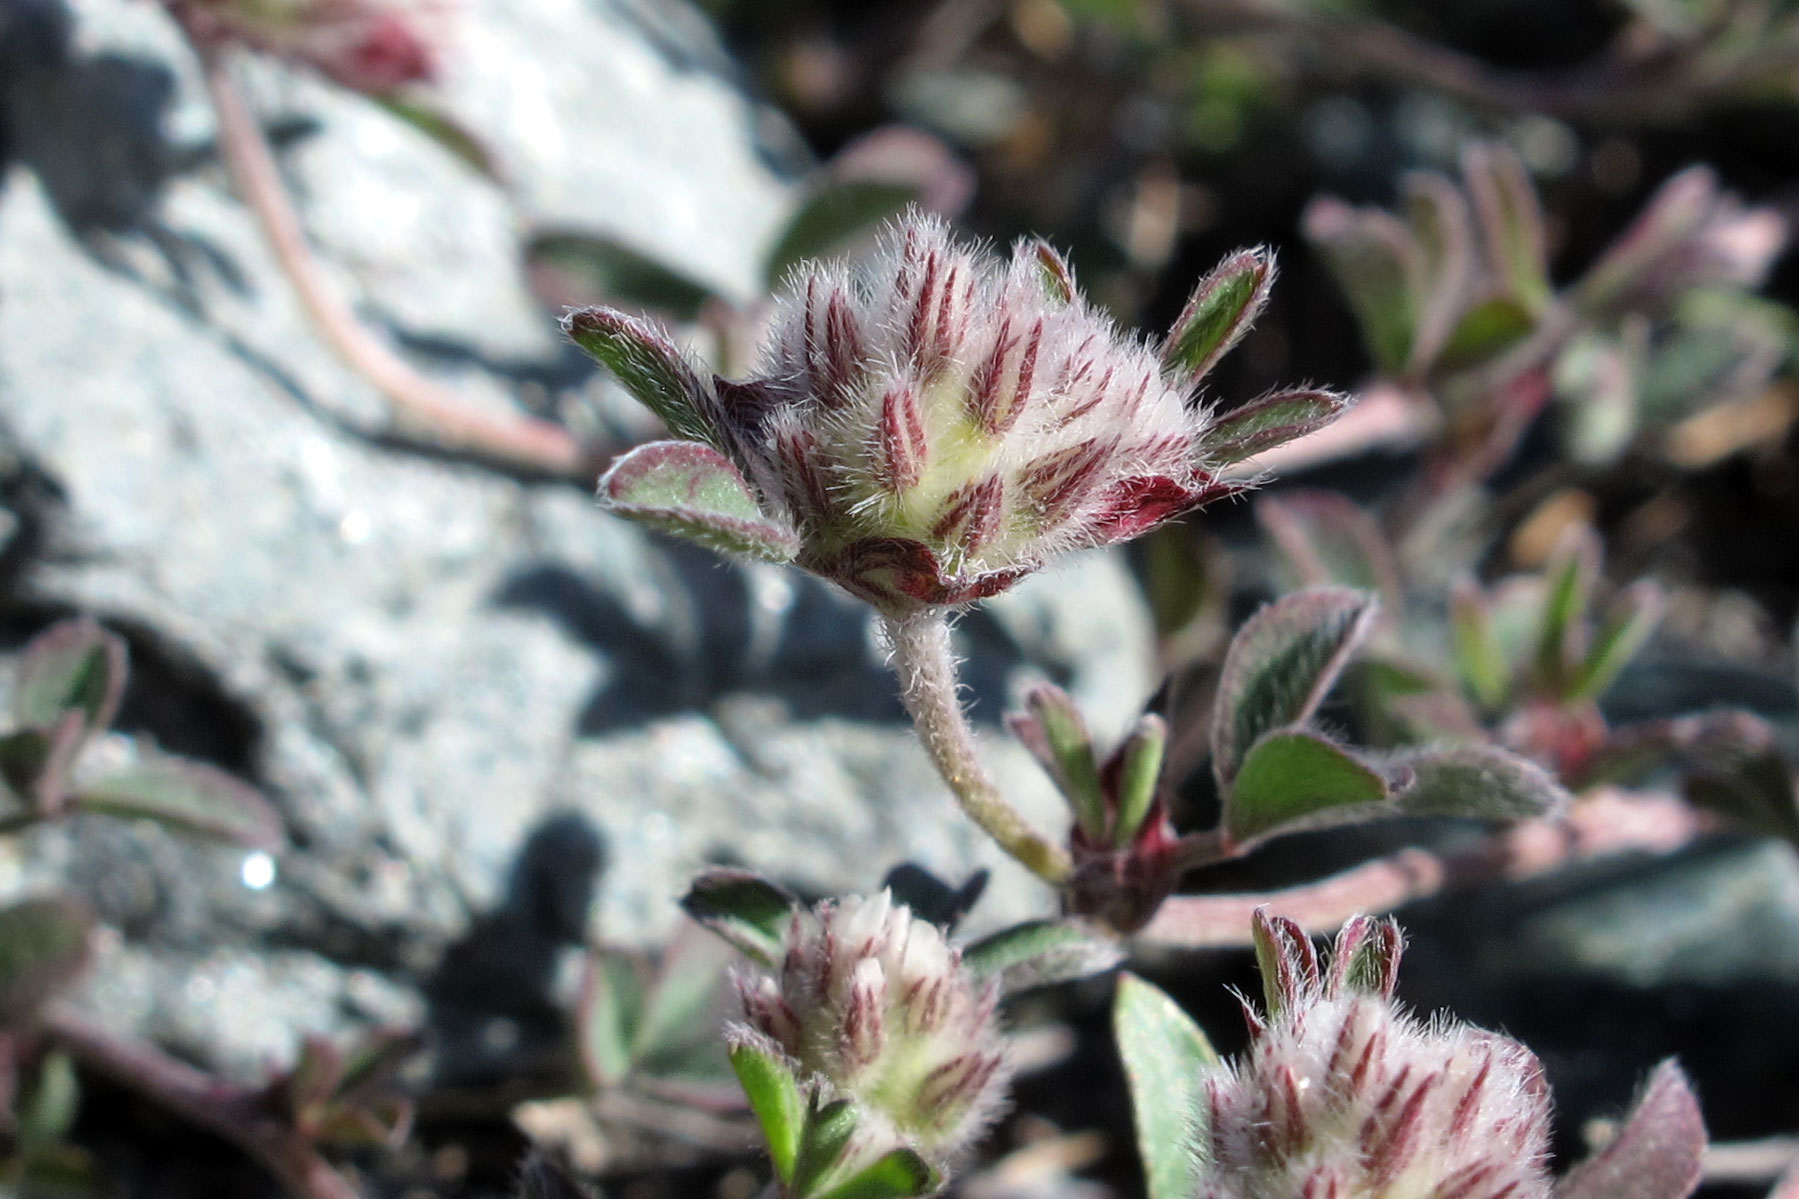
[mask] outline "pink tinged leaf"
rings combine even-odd
[[[1028,257],[1034,266],[1045,297],[1061,307],[1073,303],[1077,293],[1072,273],[1064,257],[1046,242],[1040,239],[1032,239],[1019,245],[1015,257]]]
[[[1377,606],[1372,596],[1340,588],[1317,588],[1294,593],[1262,608],[1233,638],[1220,674],[1212,736],[1215,775],[1227,791],[1250,747],[1267,731],[1308,721],[1372,626]]]
[[[916,487],[927,465],[928,447],[917,392],[904,382],[893,385],[883,396],[878,434],[878,448],[881,482],[887,490],[897,493]]]
[[[1395,986],[1403,939],[1396,922],[1357,915],[1340,930],[1333,947],[1326,993],[1332,997],[1358,991],[1390,998]]]
[[[952,493],[932,530],[932,537],[941,544],[958,548],[965,558],[975,556],[984,545],[990,542],[999,530],[1004,510],[1004,485],[999,476],[993,475],[977,483],[966,484]]]
[[[1464,177],[1474,205],[1491,273],[1532,312],[1542,308],[1550,299],[1551,291],[1547,277],[1547,254],[1541,207],[1522,161],[1501,143],[1471,143],[1463,150],[1462,163]]]
[[[709,447],[693,442],[659,442],[640,447],[620,459],[600,482],[601,504],[620,516],[716,550],[774,562],[789,562],[799,550],[796,534],[763,514],[747,483],[729,460]]]
[[[70,798],[72,808],[152,821],[189,836],[267,850],[279,850],[285,841],[281,816],[257,789],[213,766],[179,757],[146,755],[133,765],[83,784]]]
[[[1377,210],[1357,210],[1331,197],[1315,199],[1302,216],[1304,236],[1318,248],[1356,315],[1364,339],[1379,368],[1390,375],[1401,374],[1412,355],[1417,317],[1424,286],[1424,254],[1410,230],[1390,213]]]
[[[1273,253],[1260,247],[1232,254],[1198,284],[1173,326],[1160,352],[1164,373],[1186,385],[1196,385],[1248,330],[1265,305],[1275,274]]]
[[[1475,274],[1475,244],[1471,217],[1464,197],[1448,179],[1434,172],[1417,172],[1405,178],[1404,197],[1407,222],[1420,249],[1421,284],[1415,330],[1406,371],[1418,377],[1430,370],[1469,306],[1469,286]]]
[[[1270,1019],[1276,1019],[1318,992],[1320,983],[1319,964],[1315,949],[1306,933],[1293,920],[1270,914],[1264,906],[1255,910],[1252,922],[1252,933],[1258,966],[1263,984],[1265,1007]]]
[[[1695,237],[1718,201],[1717,177],[1709,168],[1694,166],[1671,177],[1652,196],[1638,217],[1589,270],[1575,291],[1578,305],[1587,312],[1599,310],[1626,297],[1631,288],[1640,284]]]
[[[1203,461],[1217,466],[1231,465],[1313,432],[1330,423],[1353,402],[1352,397],[1326,390],[1302,389],[1271,393],[1213,418],[1199,438],[1198,450]]]
[[[1131,539],[1194,508],[1203,500],[1203,490],[1168,476],[1131,478],[1121,481],[1096,500],[1096,515],[1088,533],[1094,544],[1106,544]]]
[[[711,381],[697,372],[660,328],[611,308],[597,307],[570,312],[562,321],[563,333],[607,368],[632,395],[661,418],[676,437],[722,447],[722,436],[708,410],[713,406]]]
[[[57,897],[25,900],[0,910],[0,1029],[10,1029],[30,1021],[38,1008],[74,982],[87,967],[94,948],[95,919],[84,905],[71,899]]]
[[[1554,1199],[1686,1199],[1700,1182],[1706,1133],[1699,1105],[1688,1081],[1672,1058],[1657,1066],[1615,1138],[1594,1156],[1574,1167],[1557,1185]]]
[[[124,641],[88,617],[60,622],[34,637],[25,648],[14,681],[12,704],[14,717],[23,727],[48,730],[57,726],[68,711],[80,712],[84,732],[97,732],[109,727],[117,712],[127,676],[127,649]]]

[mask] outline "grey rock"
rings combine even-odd
[[[154,5],[81,0],[69,59],[33,68],[64,89],[6,96],[24,147],[0,194],[0,485],[13,527],[0,574],[25,622],[90,610],[131,633],[140,670],[126,725],[250,773],[281,806],[293,841],[274,865],[135,825],[89,820],[39,829],[0,854],[0,895],[69,887],[85,891],[115,932],[81,998],[98,1018],[243,1078],[290,1058],[300,1036],[397,1021],[481,1029],[484,1013],[524,1021],[554,1002],[569,946],[590,937],[647,945],[676,925],[675,898],[701,863],[727,856],[814,891],[866,890],[905,857],[950,877],[995,868],[979,923],[1043,913],[1048,896],[962,822],[902,721],[866,613],[818,583],[770,569],[730,565],[598,514],[584,488],[526,482],[470,464],[392,448],[360,431],[384,419],[379,399],[322,347],[217,169],[194,167],[178,142],[208,134],[190,60]],[[317,122],[282,158],[331,280],[471,404],[512,406],[521,377],[567,392],[587,385],[520,284],[516,239],[534,221],[581,221],[668,257],[733,294],[748,294],[790,191],[757,147],[758,113],[695,52],[686,60],[614,6],[477,2],[467,16],[462,117],[507,154],[517,203],[411,130],[360,101],[268,65],[246,72],[260,110]],[[964,620],[970,694],[1003,783],[1045,829],[1066,820],[1032,762],[997,732],[997,714],[1033,672],[1047,671],[1077,693],[1108,736],[1122,729],[1151,687],[1147,617],[1118,558],[1093,555]],[[155,114],[176,143],[83,159],[82,121],[117,134],[117,95],[159,97]],[[114,210],[92,201],[117,197],[121,162],[140,191]]]

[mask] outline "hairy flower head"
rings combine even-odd
[[[748,1025],[737,1034],[762,1039],[797,1064],[801,1073],[823,1080],[832,1096],[849,1099],[897,1140],[939,1167],[967,1147],[991,1120],[1003,1102],[1009,1071],[997,1023],[998,986],[975,978],[935,926],[916,918],[885,891],[871,899],[851,898],[794,913],[778,975],[744,975],[737,980]]]
[[[1359,918],[1346,926],[1324,964],[1297,924],[1257,912],[1256,933],[1267,1004],[1266,1018],[1249,1011],[1253,1044],[1238,1063],[1220,1066],[1206,1082],[1197,1199],[1549,1199],[1553,1185],[1547,1169],[1549,1097],[1541,1066],[1526,1047],[1504,1037],[1451,1021],[1421,1022],[1400,1010],[1391,997],[1401,942],[1396,925]]]
[[[860,265],[817,264],[795,271],[782,291],[758,377],[740,383],[710,378],[693,369],[656,329],[608,309],[572,313],[566,329],[689,442],[650,445],[623,459],[602,482],[602,497],[615,511],[715,545],[799,564],[895,615],[979,599],[1004,589],[1057,553],[1121,541],[1244,485],[1221,477],[1224,466],[1325,422],[1342,402],[1325,392],[1270,395],[1219,421],[1197,402],[1198,381],[1254,320],[1272,280],[1273,260],[1261,251],[1238,253],[1201,284],[1167,341],[1153,348],[1122,332],[1081,297],[1062,258],[1041,242],[1022,242],[1007,260],[955,241],[943,222],[914,213],[887,231],[872,259]]]

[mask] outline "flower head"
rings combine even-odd
[[[1057,553],[1124,540],[1244,485],[1223,479],[1222,467],[1322,424],[1342,403],[1327,392],[1295,392],[1266,397],[1219,420],[1196,402],[1198,380],[1247,328],[1265,300],[1274,264],[1261,250],[1238,253],[1201,284],[1166,343],[1154,348],[1122,333],[1078,294],[1064,260],[1040,241],[1021,243],[1008,261],[956,242],[943,222],[914,213],[888,231],[873,258],[863,266],[815,265],[796,271],[781,294],[759,377],[742,383],[709,378],[694,370],[656,329],[608,309],[588,309],[569,316],[566,329],[690,443],[675,452],[664,442],[625,457],[602,482],[602,498],[616,511],[719,546],[798,563],[894,615],[977,600],[1001,591]],[[710,489],[710,511],[695,499]]]
[[[997,1024],[998,986],[976,979],[935,926],[917,919],[885,891],[871,899],[851,898],[794,914],[778,976],[740,976],[738,984],[748,1025],[737,1035],[761,1039],[797,1064],[800,1073],[822,1081],[831,1097],[852,1100],[877,1138],[905,1145],[939,1168],[974,1141],[1003,1103],[1009,1071]]]
[[[1321,963],[1304,933],[1293,922],[1256,913],[1256,937],[1267,1002],[1266,1018],[1249,1012],[1253,1044],[1235,1066],[1221,1066],[1206,1084],[1197,1199],[1546,1199],[1553,1187],[1548,1171],[1549,1097],[1541,1066],[1525,1045],[1495,1034],[1445,1020],[1424,1024],[1399,1009],[1391,997],[1401,945],[1397,926],[1360,917],[1345,927],[1328,962]]]

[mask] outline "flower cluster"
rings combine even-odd
[[[1493,1033],[1450,1022],[1421,1023],[1398,1009],[1391,996],[1402,942],[1396,925],[1359,917],[1344,928],[1328,961],[1321,963],[1305,933],[1290,921],[1256,913],[1256,934],[1267,1002],[1266,1018],[1249,1012],[1253,1044],[1239,1064],[1222,1067],[1206,1082],[1197,1199],[1548,1199],[1549,1095],[1540,1064],[1525,1046]]]
[[[1273,276],[1272,259],[1257,250],[1235,255],[1202,283],[1166,342],[1153,348],[1122,333],[1078,294],[1064,260],[1042,242],[1021,242],[1008,261],[956,242],[941,221],[914,213],[886,232],[873,259],[859,268],[818,263],[795,273],[780,296],[760,375],[744,383],[715,379],[695,370],[657,329],[607,308],[575,312],[565,322],[570,336],[609,367],[686,442],[645,447],[620,461],[602,483],[601,496],[615,511],[709,543],[801,565],[894,615],[966,603],[1001,591],[1057,553],[1120,541],[1245,485],[1222,477],[1222,467],[1320,425],[1340,409],[1341,398],[1322,392],[1281,392],[1217,420],[1195,399],[1199,380],[1254,320]]]
[[[826,1097],[848,1099],[862,1111],[859,1131],[887,1147],[903,1144],[940,1169],[972,1142],[995,1116],[1005,1094],[1009,1072],[996,1018],[998,986],[975,979],[937,927],[916,918],[885,891],[871,899],[854,897],[795,912],[777,977],[759,974],[739,977],[738,985],[748,1025],[734,1034],[779,1052],[796,1064],[799,1073],[825,1085]]]
[[[385,0],[164,0],[189,34],[200,44],[240,42],[258,50],[308,65],[346,88],[373,95],[385,95],[406,84],[432,80],[438,71],[437,52],[423,25],[424,9]]]

